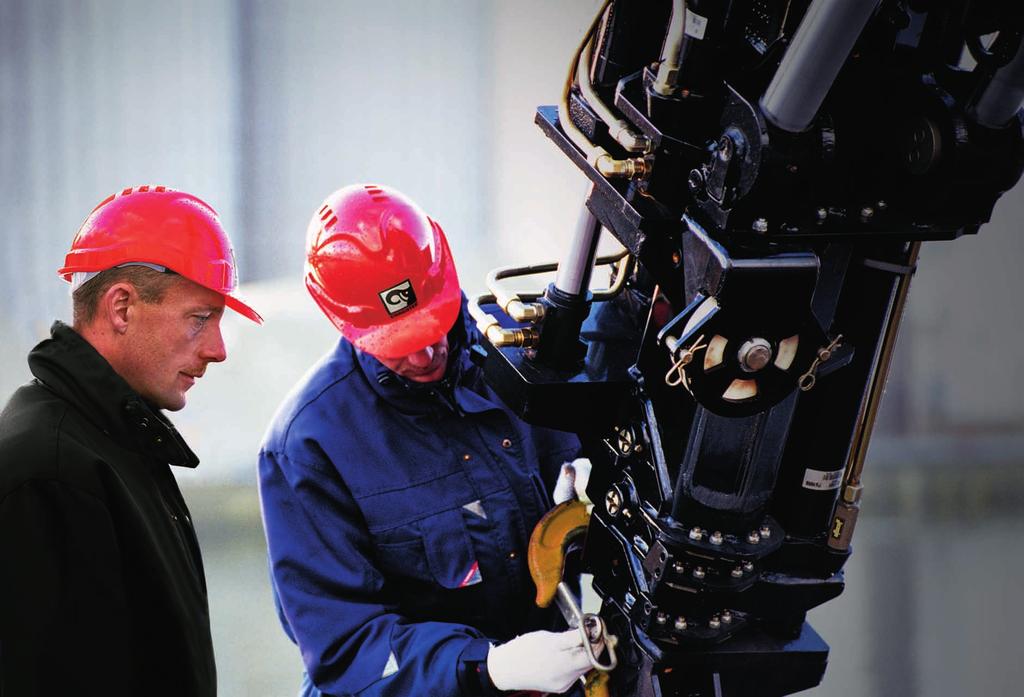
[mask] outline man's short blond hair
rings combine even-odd
[[[73,326],[77,329],[90,323],[95,316],[100,299],[112,285],[122,282],[130,283],[135,288],[143,302],[150,304],[161,303],[169,287],[181,281],[182,277],[173,272],[163,272],[144,266],[133,265],[113,268],[103,271],[84,283],[72,292]]]

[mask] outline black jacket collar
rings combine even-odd
[[[158,410],[153,408],[117,374],[103,356],[73,329],[57,320],[51,327],[51,338],[41,342],[29,353],[28,362],[31,372],[40,383],[71,404],[91,423],[125,447],[152,456],[161,462],[177,466],[196,467],[200,462],[167,418]]]

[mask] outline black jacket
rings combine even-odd
[[[169,465],[196,467],[198,460],[165,417],[142,400],[91,345],[69,327],[57,321],[50,336],[31,351],[27,360],[35,380],[17,390],[0,416],[0,697],[67,694],[211,696],[217,693],[204,572],[192,522]]]

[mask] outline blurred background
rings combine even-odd
[[[467,293],[482,291],[485,272],[494,266],[554,259],[565,249],[585,191],[583,178],[533,124],[535,106],[557,102],[573,50],[598,5],[594,0],[414,0],[339,1],[181,0],[157,4],[118,0],[0,0],[0,395],[30,378],[23,358],[56,318],[70,320],[68,289],[55,273],[79,225],[95,204],[119,188],[161,183],[197,194],[218,210],[234,242],[244,289],[267,323],[260,329],[231,315],[224,326],[230,356],[190,392],[190,405],[172,418],[204,462],[196,471],[176,471],[193,511],[204,549],[222,696],[289,695],[297,691],[301,667],[297,652],[280,630],[273,612],[255,484],[255,455],[263,432],[283,394],[337,338],[301,287],[302,251],[307,220],[329,191],[351,182],[390,183],[416,200],[447,230]],[[1020,594],[1024,529],[1024,333],[1022,329],[1024,184],[1004,196],[979,236],[924,245],[865,477],[865,500],[844,596],[811,613],[810,620],[834,649],[824,683],[809,696],[923,697],[1019,694],[1024,672],[1018,638],[1024,616]]]

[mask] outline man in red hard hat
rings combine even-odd
[[[578,630],[567,630],[553,609],[541,610],[534,605],[535,590],[527,566],[527,543],[535,523],[553,505],[551,493],[562,465],[580,449],[576,436],[527,425],[501,403],[469,356],[480,338],[467,316],[451,252],[441,227],[407,197],[386,186],[355,185],[333,192],[315,213],[308,229],[305,286],[343,337],[299,383],[276,414],[260,453],[260,493],[279,614],[286,632],[298,644],[307,672],[301,695],[492,695],[508,690],[566,691],[590,667]]]
[[[15,392],[0,416],[0,695],[67,694],[213,696],[217,690],[203,565],[189,513],[169,466],[195,467],[199,461],[163,413],[183,408],[187,392],[211,364],[227,359],[219,322],[226,306],[259,323],[262,319],[237,294],[237,273],[230,243],[213,209],[193,195],[159,186],[125,189],[99,203],[78,231],[59,273],[72,284],[73,325],[55,322],[50,337],[32,349],[27,360],[35,379]]]

